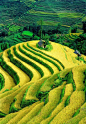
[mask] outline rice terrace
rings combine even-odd
[[[83,61],[79,61],[75,58],[78,56],[74,53],[74,50],[66,46],[50,41],[51,44],[53,48],[51,51],[46,51],[38,48],[36,44],[40,41],[39,40],[35,40],[33,41],[29,41],[17,44],[16,45],[9,48],[0,53],[0,83],[1,81],[0,88],[0,124],[86,124],[86,65]],[[86,59],[86,56],[82,54],[83,58]]]

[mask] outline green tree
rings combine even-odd
[[[40,39],[42,39],[42,35],[43,25],[43,19],[41,17],[41,19],[38,23],[41,27],[41,29],[39,31]]]
[[[47,34],[46,33],[44,38],[45,42],[46,45],[50,44],[49,41],[50,36]]]
[[[82,29],[83,28],[85,34],[86,32],[86,15],[82,20],[83,25]]]
[[[72,26],[71,29],[71,33],[77,33],[77,26]]]

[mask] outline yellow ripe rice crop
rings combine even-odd
[[[5,80],[4,86],[3,89],[1,89],[0,94],[0,124],[85,124],[86,122],[86,93],[85,82],[86,74],[85,76],[86,67],[86,63],[76,59],[77,55],[74,52],[74,50],[69,48],[69,47],[61,45],[62,44],[52,42],[50,41],[51,44],[53,49],[50,51],[42,50],[37,47],[37,42],[38,44],[39,40],[35,40],[33,41],[23,42],[11,47],[10,50],[8,49],[2,52],[2,57],[6,64],[11,67],[14,71],[14,73],[18,75],[19,79],[19,84],[15,84],[15,80],[11,74],[11,76],[7,73],[10,69],[8,68],[7,72],[3,69],[2,65],[5,63],[0,59],[1,66],[0,67],[0,73],[4,76]],[[18,65],[13,63],[16,61],[10,62],[10,56],[11,58],[10,51],[13,56],[14,59],[21,63],[21,67],[19,69],[19,62]],[[30,81],[29,73],[27,73],[27,70],[29,70],[32,72],[33,76],[31,80]],[[40,66],[41,71],[37,70],[34,65],[36,64],[39,68]],[[36,62],[33,57],[37,58],[38,59],[42,61],[38,62],[36,59]],[[84,58],[85,59],[86,58],[85,54],[80,56]],[[29,61],[30,61],[35,64],[30,65]],[[50,69],[54,71],[52,75]],[[47,69],[48,65],[47,67],[48,64],[51,68]],[[7,52],[9,50],[9,57]],[[26,68],[25,72],[23,69],[26,67]],[[25,49],[26,46],[29,49]],[[49,60],[53,60],[50,63]],[[57,69],[59,65],[60,69]],[[42,75],[44,71],[44,76],[42,76]],[[15,46],[16,50],[13,49]],[[33,56],[32,59],[29,57]],[[20,55],[18,59],[18,54]],[[30,54],[32,56],[27,56]],[[1,81],[3,80],[1,76]],[[17,51],[17,55],[15,54]],[[38,53],[38,55],[36,54],[34,53]],[[46,63],[47,65],[43,64]],[[71,35],[70,38],[72,37]],[[24,45],[25,47],[22,46]],[[40,62],[45,62],[43,63]],[[56,63],[57,65],[54,64]],[[8,90],[5,89],[10,89]]]
[[[51,116],[54,116],[60,111],[64,108],[64,103],[66,99],[70,94],[71,96],[71,94],[73,90],[72,84],[67,84],[65,89],[65,93],[61,103],[58,105],[57,106],[51,114]]]
[[[11,94],[1,98],[0,101],[0,111],[6,114],[10,113],[9,112],[10,105],[13,101],[14,97],[24,88],[22,87],[20,88]]]
[[[85,117],[78,123],[81,124],[86,124],[86,117]]]
[[[54,74],[47,79],[41,88],[40,91],[44,91],[42,92],[49,91],[51,89],[51,85],[55,82],[54,81],[58,76],[56,75],[59,73],[57,73],[55,74]]]
[[[42,108],[44,104],[44,102],[38,104],[27,114],[25,114],[27,115],[23,117],[18,123],[19,124],[25,124],[29,121],[35,116],[38,114],[38,113]]]
[[[15,59],[19,60],[21,63],[26,66],[28,69],[30,69],[34,75],[31,81],[35,81],[38,80],[40,78],[40,75],[37,70],[36,70],[33,67],[24,62],[15,56],[13,52],[13,49],[12,49],[12,53],[15,58]],[[22,79],[20,78],[21,80],[20,80],[20,83],[18,84],[22,85],[25,84],[23,80],[25,80],[25,78],[22,76],[22,78],[24,78],[24,79]],[[17,51],[18,52],[18,51]],[[26,78],[27,79],[27,78]]]
[[[76,86],[76,90],[83,90],[85,86],[84,85],[83,83],[85,75],[83,73],[86,69],[86,65],[84,64],[82,65],[77,66],[72,69],[73,74],[73,78]]]
[[[60,72],[60,76],[61,78],[65,78],[66,74],[67,74],[73,69],[71,68],[67,68],[65,69]]]
[[[49,102],[43,107],[38,115],[34,117],[29,121],[28,122],[27,124],[36,124],[40,123],[43,119],[47,118],[52,111],[57,105],[60,99],[61,90],[63,89],[65,83],[63,83],[63,85],[58,87],[54,89],[49,92]]]
[[[16,49],[18,53],[19,54],[28,60],[29,60],[36,64],[37,65],[42,69],[44,73],[44,77],[52,75],[51,74],[51,72],[45,67],[41,64],[32,59],[28,57],[24,54],[21,53],[18,48],[19,46],[19,43],[17,46],[16,44]],[[22,47],[22,42],[21,44],[20,47],[21,45]],[[38,71],[37,73],[39,73]]]
[[[61,49],[62,45],[57,43],[53,42],[50,41],[50,42],[54,49],[50,50],[52,51],[48,51],[40,50],[42,51],[48,55],[52,56],[53,57],[58,58],[58,60],[62,62],[65,67],[66,68],[73,67],[68,61],[65,57],[65,54],[63,50]],[[36,40],[35,41],[31,42],[33,41],[29,41],[29,45],[38,50],[39,50],[36,46],[36,44],[40,41]],[[73,52],[73,54],[74,54],[74,53]]]
[[[60,46],[63,51],[65,54],[65,58],[72,64],[73,64],[71,56],[70,57],[69,52],[66,52],[64,47],[62,46]]]
[[[75,124],[79,123],[80,120],[84,120],[83,119],[86,115],[86,103],[85,103],[81,106],[79,114],[72,118],[68,120],[65,124]],[[82,122],[82,124],[83,124],[83,123]]]
[[[77,91],[73,92],[73,93],[70,98],[70,104],[67,106],[60,112],[55,116],[51,123],[52,124],[58,124],[56,123],[60,124],[64,123],[71,118],[72,118],[73,115],[82,104],[84,103],[85,99],[85,95],[84,91]]]
[[[60,104],[56,106],[56,108],[52,111],[51,116],[50,116],[46,119],[40,122],[42,123],[39,124],[48,124],[52,119],[54,117],[64,108],[64,103],[68,96],[71,95],[72,91],[73,93],[73,89],[72,84],[67,84],[65,90],[65,94],[63,98],[61,103]]]
[[[51,60],[55,62],[61,69],[62,70],[63,70],[62,66],[55,60],[43,54],[42,55],[42,56],[46,57]],[[27,41],[24,45],[28,48],[27,43]],[[40,53],[38,52],[36,50],[35,53]],[[32,50],[30,47],[29,49],[33,51],[35,50]],[[37,48],[36,47],[36,49],[37,49]],[[42,54],[40,54],[40,55],[41,55]]]
[[[0,122],[2,119],[4,118],[0,118]]]
[[[72,91],[73,93],[73,88],[72,84],[67,84],[65,90],[65,96],[67,96],[71,95]]]
[[[14,63],[8,62],[10,61],[7,56],[9,55],[7,55],[7,51],[6,49],[3,53],[3,57],[6,63],[14,70],[15,70],[15,71],[18,75],[20,80],[19,84],[22,85],[28,82],[30,79],[23,71],[13,64]],[[12,50],[12,46],[10,49]]]
[[[19,113],[6,124],[15,124],[19,122],[17,121],[20,121],[25,115],[25,114],[29,113],[32,109],[34,107],[38,104],[39,104],[40,101],[39,101],[35,103],[29,106],[30,107],[26,107],[23,109],[19,111],[21,112],[17,112]]]
[[[25,92],[28,87],[29,86],[25,86],[22,90],[22,92],[20,92],[15,96],[16,100],[14,104],[14,107],[18,109],[21,109],[20,104],[23,98],[23,96]]]
[[[1,66],[0,67],[0,73],[2,73],[2,75],[3,75],[5,80],[5,84],[4,88],[0,91],[0,94],[7,89],[9,89],[10,91],[11,87],[14,87],[15,85],[15,84],[11,76],[4,70],[3,70]]]
[[[14,87],[13,89],[7,92],[5,92],[1,94],[0,95],[0,99],[8,95],[9,95],[18,89],[18,87]]]
[[[18,112],[15,113],[13,113],[6,115],[7,116],[3,118],[0,122],[0,124],[7,124],[9,122],[7,121],[11,121],[9,120],[16,116]]]
[[[24,49],[22,45],[20,45],[23,50],[29,54],[30,54],[35,57],[44,62],[53,68],[55,74],[56,73],[60,71],[56,69],[58,68],[55,66],[55,65],[41,57],[36,55],[31,52],[30,52],[25,49]],[[39,62],[39,64],[40,64],[40,63]],[[44,70],[44,72],[45,72],[45,71]]]
[[[28,90],[25,98],[27,100],[32,99],[39,100],[36,96],[36,95],[39,90],[41,86],[47,78],[43,78],[39,79],[39,80],[34,82]],[[35,89],[35,90],[34,91],[34,89]]]

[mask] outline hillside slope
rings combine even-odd
[[[0,23],[1,29],[3,26],[7,26],[6,30],[7,29],[9,25],[14,25],[23,26],[30,25],[32,23],[39,24],[39,21],[42,17],[44,21],[44,26],[46,29],[53,28],[59,23],[66,28],[67,28],[77,23],[81,23],[82,18],[86,15],[86,2],[83,0],[64,0],[65,1],[61,0],[4,0],[6,1],[1,0],[0,3],[0,10],[1,14],[0,16],[1,18]]]
[[[0,87],[0,124],[54,124],[85,124],[86,118],[86,68],[86,64],[75,59],[77,55],[74,52],[74,50],[60,44],[56,43],[50,41],[53,47],[53,50],[49,51],[41,50],[36,47],[36,44],[40,41],[36,40],[33,40],[35,41],[30,41],[22,43],[20,43],[10,48],[5,50],[4,52],[0,53],[0,72],[3,76],[0,77],[0,80],[3,86],[4,87]],[[86,57],[86,56],[82,55],[85,59]]]

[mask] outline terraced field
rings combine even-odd
[[[31,41],[20,43],[0,53],[0,124],[86,124],[86,64],[77,60],[76,59],[77,54],[74,54],[74,50],[60,44],[49,41],[53,47],[53,50],[49,51],[41,50],[36,47],[36,44],[40,41],[36,40],[35,41]],[[86,56],[82,55],[85,60]]]

